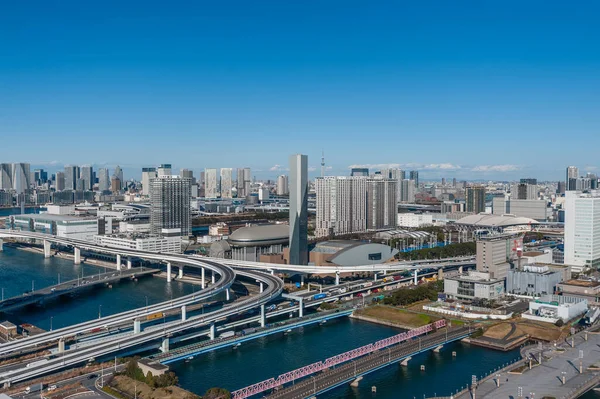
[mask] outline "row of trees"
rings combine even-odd
[[[451,257],[476,255],[476,242],[466,242],[464,243],[460,243],[452,244],[442,247],[429,248],[407,252],[401,252],[396,256],[400,259],[407,260],[415,260],[434,259]]]
[[[146,376],[138,365],[136,358],[129,360],[125,369],[122,374],[128,377],[144,383],[145,383],[152,388],[159,388],[177,385],[178,383],[178,377],[172,372],[168,372],[159,376],[155,376],[149,371]]]
[[[427,299],[432,301],[437,300],[438,293],[443,290],[443,281],[438,281],[420,285],[414,288],[403,288],[396,291],[391,296],[384,299],[384,304],[398,306],[406,306],[419,301]]]
[[[286,212],[262,213],[255,213],[251,214],[247,213],[215,216],[202,216],[192,219],[192,226],[209,225],[219,222],[239,222],[237,223],[276,220],[287,220],[289,217],[289,212],[285,211]]]

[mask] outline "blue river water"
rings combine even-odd
[[[218,386],[233,390],[264,380],[305,365],[401,332],[394,328],[343,318],[325,324],[307,327],[286,335],[278,334],[246,343],[236,350],[221,350],[197,357],[191,361],[172,364],[170,368],[177,373],[182,387],[200,395],[209,388]],[[318,397],[327,399],[361,398],[396,399],[450,394],[468,383],[472,374],[482,375],[518,356],[517,352],[502,353],[455,342],[438,353],[430,352],[417,356],[405,367],[394,365],[365,377],[359,388],[341,387]],[[114,285],[112,289],[100,288],[75,296],[49,302],[42,306],[27,307],[12,314],[0,314],[0,321],[6,319],[19,323],[28,322],[45,329],[62,327],[98,317],[99,311],[105,315],[145,306],[146,296],[150,304],[192,292],[195,288],[189,284],[174,282],[168,284],[163,278],[149,277],[136,282],[126,281]],[[0,254],[0,287],[4,288],[5,298],[30,290],[33,279],[36,289],[57,283],[59,272],[62,281],[98,272],[100,268],[90,265],[74,265],[72,261],[58,258],[43,259],[43,255],[6,247]],[[371,394],[371,386],[377,386],[377,395]],[[451,351],[457,351],[457,356],[453,359]],[[420,365],[425,365],[426,371],[420,371]]]

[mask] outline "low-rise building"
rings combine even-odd
[[[477,298],[491,300],[496,299],[503,296],[505,292],[504,284],[504,280],[490,278],[488,273],[471,272],[467,275],[462,275],[444,278],[444,292],[448,298],[455,299],[464,299],[469,300]]]
[[[429,214],[400,213],[399,212],[397,219],[397,224],[399,227],[416,228],[424,226],[428,226],[433,224],[433,215]]]
[[[142,370],[145,376],[149,372],[154,376],[162,375],[169,371],[169,367],[158,362],[150,359],[143,358],[138,360],[138,367]]]
[[[552,323],[555,323],[559,320],[566,322],[573,319],[578,316],[584,314],[588,309],[588,303],[587,299],[571,296],[547,295],[529,303],[529,310],[521,315],[527,319]]]
[[[600,282],[592,280],[583,280],[574,279],[565,281],[557,285],[557,293],[586,298],[597,302],[600,297]]]
[[[99,234],[98,220],[94,217],[80,217],[65,215],[35,214],[24,214],[20,215],[10,216],[9,223],[12,229],[18,230],[36,232],[55,235],[64,238],[84,240],[92,242],[95,235]]]
[[[319,242],[309,254],[309,263],[318,266],[329,266],[333,265],[346,266],[354,266],[370,264],[379,264],[392,260],[399,250],[383,244],[351,240],[328,240],[330,241]]]
[[[93,238],[96,244],[114,248],[130,249],[153,252],[178,254],[182,252],[182,248],[181,237],[175,236],[155,236],[143,234],[119,234],[115,235],[97,235]]]
[[[9,321],[4,321],[0,323],[0,336],[8,340],[10,338],[17,336],[17,326],[11,322]]]
[[[536,296],[553,294],[557,285],[562,281],[563,275],[559,272],[550,270],[549,266],[539,266],[527,265],[521,270],[509,270],[506,282],[506,291],[511,294]]]

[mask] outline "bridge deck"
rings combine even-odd
[[[8,312],[35,303],[96,286],[102,284],[108,284],[113,283],[125,278],[139,277],[157,273],[159,269],[143,268],[134,268],[118,271],[113,271],[86,276],[78,279],[64,282],[31,292],[27,292],[21,296],[13,297],[0,301],[0,312]]]
[[[274,392],[266,397],[270,398],[299,399],[312,397],[349,382],[360,376],[364,375],[416,354],[433,349],[446,343],[462,339],[470,334],[467,328],[462,327],[448,330],[445,329],[418,339],[414,339],[394,346],[383,349],[366,356],[350,361],[339,366],[296,382],[292,385]]]

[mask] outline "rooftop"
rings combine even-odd
[[[506,227],[520,225],[535,225],[540,224],[536,220],[524,217],[518,217],[514,215],[496,215],[485,213],[481,213],[479,214],[466,216],[456,221],[455,224],[476,226],[481,227]]]
[[[13,216],[19,219],[28,219],[48,221],[54,221],[58,222],[69,221],[85,221],[96,220],[96,217],[82,217],[67,215],[59,215],[43,213],[44,214],[23,214]]]
[[[600,282],[591,280],[583,280],[573,279],[563,282],[562,284],[577,286],[582,287],[596,287],[600,286]]]
[[[243,227],[233,232],[229,237],[229,242],[252,242],[276,240],[289,240],[289,226],[282,224],[271,224],[269,225],[260,225]]]

